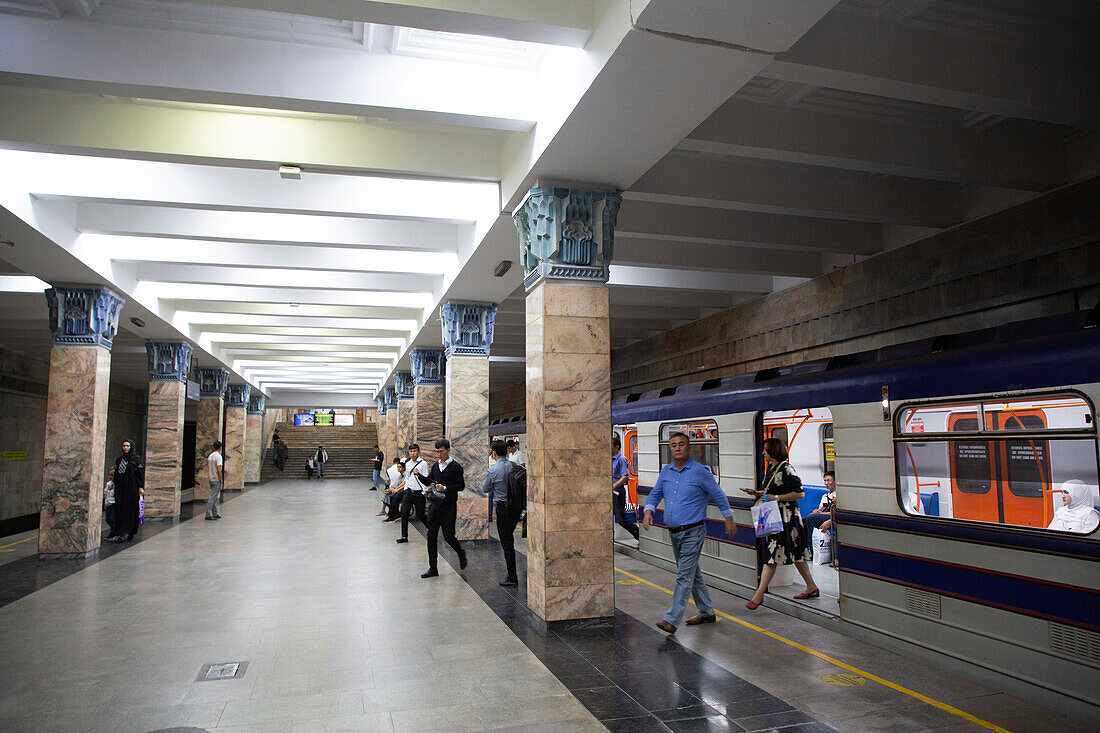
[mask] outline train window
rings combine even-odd
[[[682,432],[689,436],[691,443],[689,456],[694,460],[708,467],[716,478],[720,477],[718,434],[717,424],[713,421],[692,421],[688,422],[666,423],[661,426],[659,435],[660,441],[660,462],[662,466],[672,461],[668,441],[672,434]]]
[[[632,476],[637,476],[638,472],[637,463],[637,432],[631,434],[628,440],[628,445],[627,454],[629,458],[629,471]]]
[[[806,488],[824,490],[824,472],[833,469],[835,463],[832,416],[829,408],[803,408],[796,410],[770,411],[763,413],[761,439],[774,438],[780,439],[787,446],[790,463],[798,474]]]
[[[1034,528],[1048,528],[1087,533],[1096,528],[1100,515],[1091,509],[1099,504],[1096,434],[1092,406],[1080,395],[1058,395],[1009,399],[1000,398],[962,404],[929,404],[899,408],[895,424],[895,447],[900,502],[906,513]],[[1088,498],[1080,497],[1073,514],[1080,522],[1065,522],[1063,485],[1074,478]],[[1096,522],[1082,520],[1095,516]]]

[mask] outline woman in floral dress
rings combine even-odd
[[[782,440],[770,438],[763,443],[763,455],[770,465],[762,482],[762,487],[754,492],[758,503],[771,500],[777,500],[783,523],[783,531],[773,535],[757,538],[763,564],[759,586],[746,607],[752,610],[760,605],[779,564],[793,564],[806,582],[806,590],[794,597],[800,599],[819,597],[819,590],[811,575],[809,563],[812,559],[812,553],[797,502],[805,496],[800,479],[788,460],[788,451]]]

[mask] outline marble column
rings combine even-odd
[[[38,552],[42,558],[89,557],[98,553],[101,540],[105,447],[112,345],[124,301],[110,290],[93,286],[51,288],[45,291],[53,340],[47,398]]]
[[[489,539],[488,501],[481,488],[488,465],[489,357],[496,311],[496,305],[448,303],[441,308],[446,361],[445,391],[446,395],[445,432],[452,445],[451,456],[465,468],[466,491],[459,495],[459,511],[456,532],[459,539]]]
[[[430,457],[433,453],[435,441],[443,438],[444,430],[443,350],[421,349],[413,349],[410,354],[415,393],[415,421],[414,436],[423,453]]]
[[[229,375],[227,370],[216,368],[199,368],[200,400],[197,408],[194,501],[205,501],[210,497],[209,475],[207,459],[213,448],[213,443],[222,441],[224,422],[224,397]]]
[[[396,393],[393,387],[385,387],[383,392],[386,406],[387,443],[382,446],[387,456],[387,464],[392,463],[393,458],[399,455],[397,436],[398,408]]]
[[[513,215],[521,238],[527,296],[526,311],[528,518],[527,595],[529,607],[548,624],[571,623],[595,619],[607,622],[614,616],[613,524],[611,502],[611,469],[607,446],[611,437],[608,266],[611,256],[614,223],[620,200],[619,194],[558,188],[533,188]]]
[[[245,456],[244,483],[249,484],[259,484],[261,477],[261,468],[265,444],[263,432],[263,416],[266,398],[262,393],[251,393],[249,397],[246,419],[245,438]]]
[[[224,478],[224,489],[228,491],[243,491],[245,480],[245,455],[247,420],[247,409],[250,396],[250,385],[235,385],[228,386],[225,415]]]
[[[409,445],[416,442],[414,437],[416,414],[415,389],[410,372],[395,372],[394,375],[397,404],[396,447],[398,455],[406,458]]]
[[[192,354],[191,345],[185,342],[146,342],[150,383],[149,388],[147,429],[145,444],[145,514],[147,518],[170,520],[179,518],[181,500],[184,415],[187,382]]]
[[[387,433],[388,427],[385,398],[383,392],[379,391],[375,397],[376,411],[376,419],[377,439],[379,448],[383,453],[385,457],[383,464],[383,477],[388,466],[392,461],[393,456],[389,451],[389,441]]]

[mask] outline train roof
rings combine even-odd
[[[620,396],[612,401],[612,422],[621,424],[763,410],[777,410],[880,401],[882,387],[888,387],[891,401],[976,393],[1020,391],[1100,381],[1100,305],[1091,312],[1081,312],[1016,322],[993,328],[939,336],[871,350],[645,392]],[[492,421],[489,428],[491,437],[526,433],[525,415]]]

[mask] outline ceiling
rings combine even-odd
[[[440,347],[439,304],[450,301],[499,303],[490,368],[492,389],[524,381],[522,268],[494,277],[498,262],[520,258],[511,212],[536,182],[622,189],[610,285],[612,347],[622,346],[1096,174],[1100,157],[1097,33],[1100,11],[1090,0],[746,0],[733,11],[725,0],[571,0],[499,3],[482,0],[224,0],[190,3],[143,0],[8,0],[0,5],[0,239],[14,243],[0,249],[0,347],[49,351],[43,283],[90,282],[112,285],[127,299],[114,359],[114,379],[142,387],[145,339],[188,339],[201,365],[224,366],[283,406],[366,405],[396,369],[407,369],[410,347]],[[282,177],[282,164],[301,170]]]

